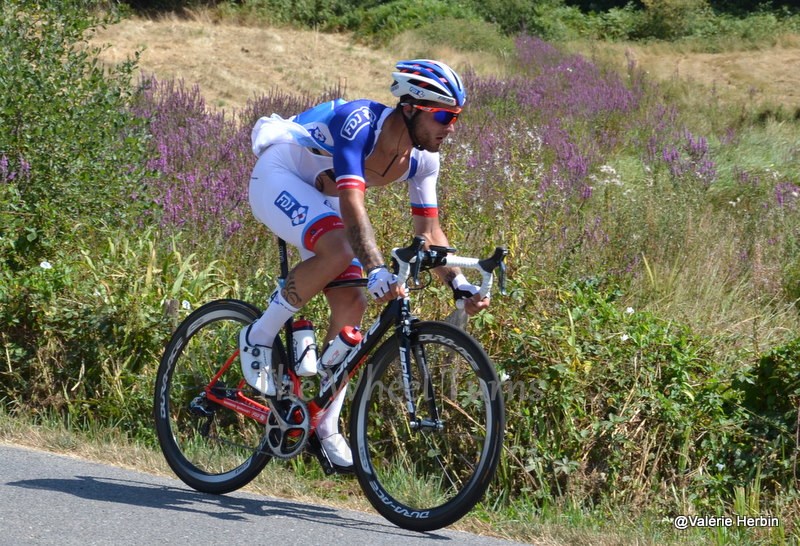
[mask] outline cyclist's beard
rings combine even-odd
[[[416,121],[415,116],[408,122],[408,128],[412,141],[417,148],[432,152],[438,152],[443,141],[437,140],[434,135],[424,132]]]

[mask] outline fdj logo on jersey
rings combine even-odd
[[[308,207],[300,205],[294,197],[285,191],[283,191],[273,203],[284,212],[292,221],[292,225],[296,226],[304,223],[307,219]]]
[[[342,137],[348,140],[353,140],[361,129],[368,126],[374,122],[374,114],[368,107],[364,106],[352,112],[346,119],[342,126],[340,133]]]

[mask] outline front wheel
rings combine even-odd
[[[416,413],[416,421],[411,423],[400,360],[400,342],[397,334],[388,339],[378,350],[362,376],[354,402],[349,435],[354,444],[354,463],[360,484],[374,508],[390,521],[401,527],[417,531],[430,531],[449,525],[462,517],[481,499],[494,475],[501,454],[504,429],[504,406],[498,377],[490,360],[479,344],[465,332],[448,324],[435,322],[420,322],[412,326],[410,354],[412,373],[411,389]]]
[[[270,458],[265,442],[265,425],[252,416],[265,415],[265,400],[244,382],[238,356],[238,334],[243,326],[257,319],[261,313],[254,306],[237,300],[217,300],[202,306],[184,320],[173,335],[163,355],[157,375],[154,409],[157,436],[167,462],[180,479],[192,488],[207,493],[222,494],[241,488],[258,475]],[[238,412],[218,402],[229,404],[237,403]]]

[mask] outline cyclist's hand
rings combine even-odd
[[[405,295],[401,286],[398,286],[397,277],[387,269],[385,265],[371,269],[368,274],[367,288],[370,294],[379,302],[387,302]]]
[[[472,316],[489,306],[489,298],[480,298],[479,291],[479,287],[469,283],[463,274],[458,274],[451,282],[451,286],[454,296],[454,300],[464,300],[464,309],[468,316]]]
[[[473,316],[484,309],[488,308],[490,303],[489,297],[481,299],[479,295],[476,294],[470,298],[464,300],[464,310],[468,316]]]

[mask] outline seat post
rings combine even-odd
[[[285,285],[289,270],[289,260],[286,242],[282,238],[278,237],[278,248],[280,268],[280,272],[278,280],[278,291],[282,290]],[[293,336],[293,318],[290,317],[284,324],[283,329],[285,333],[285,349],[287,358],[289,363],[297,363],[297,357],[294,345],[292,342]],[[282,377],[284,372],[281,372],[278,377]],[[282,363],[281,368],[285,365]]]

